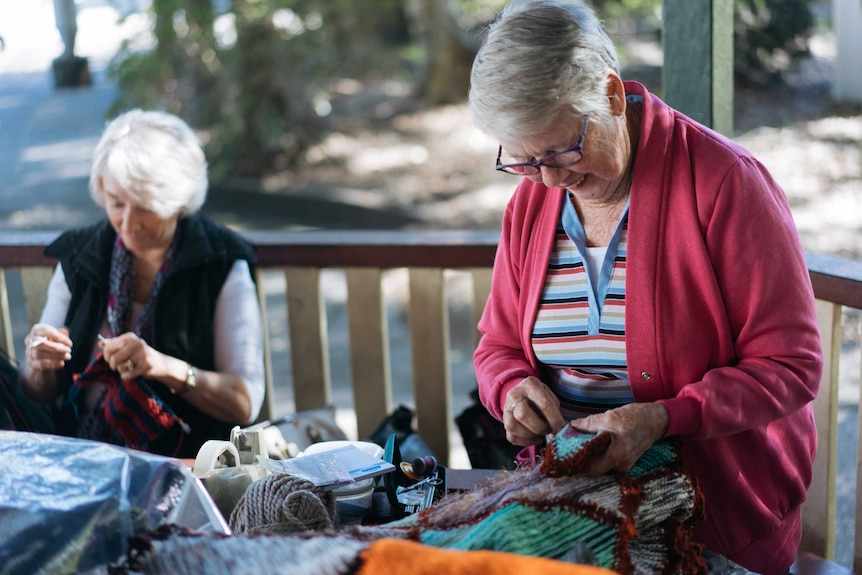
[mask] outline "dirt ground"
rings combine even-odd
[[[396,212],[418,218],[415,228],[497,229],[504,207],[517,182],[514,177],[494,172],[493,165],[497,143],[474,128],[466,104],[410,112],[415,103],[396,86],[381,86],[375,91],[366,91],[361,98],[367,112],[358,123],[355,116],[332,120],[337,132],[309,154],[309,167],[268,179],[266,186],[271,192],[291,194],[314,182],[316,192],[368,207]],[[771,171],[787,194],[806,249],[860,260],[862,254],[862,105],[835,103],[830,94],[832,67],[829,38],[817,37],[812,43],[813,57],[786,73],[781,83],[767,86],[738,86],[735,90],[734,139],[752,151]],[[649,62],[660,61],[660,55],[648,56],[658,48],[646,46],[637,49],[647,56],[643,62],[624,70],[624,78],[641,80],[653,91],[660,89],[660,69]]]

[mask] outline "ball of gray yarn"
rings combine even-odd
[[[272,474],[251,483],[231,513],[229,524],[234,533],[296,533],[308,531],[320,531],[332,529],[338,520],[334,496],[329,492],[307,480],[286,474]]]

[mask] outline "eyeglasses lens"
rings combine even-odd
[[[576,150],[570,150],[547,157],[542,160],[539,166],[519,163],[511,157],[506,158],[505,154],[500,158],[501,170],[508,173],[518,175],[534,175],[540,173],[540,166],[543,165],[552,168],[565,168],[574,164],[582,159],[582,153]]]

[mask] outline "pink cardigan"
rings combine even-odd
[[[644,97],[644,117],[634,170],[630,202],[626,290],[626,344],[628,369],[636,402],[661,401],[670,413],[667,435],[683,438],[685,460],[706,498],[707,520],[695,528],[695,535],[707,547],[759,573],[782,573],[790,566],[801,538],[800,508],[810,483],[817,438],[810,403],[817,393],[822,369],[822,355],[813,293],[801,244],[784,193],[762,165],[740,146],[671,109],[636,82],[625,82],[627,93]],[[529,375],[541,377],[541,368],[531,348],[530,337],[565,192],[523,179],[506,209],[495,263],[491,293],[478,329],[484,334],[473,358],[482,402],[500,420],[507,391]]]

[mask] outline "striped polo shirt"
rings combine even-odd
[[[604,254],[604,249],[579,247],[564,227],[562,219],[557,231],[537,315],[532,332],[532,346],[537,358],[546,366],[547,382],[560,400],[563,418],[573,419],[608,410],[633,401],[628,375],[625,351],[625,291],[627,218],[624,214],[615,240],[607,248],[612,251],[616,242],[615,254]],[[589,250],[598,250],[598,257],[590,258]],[[574,209],[566,206],[570,220]]]

